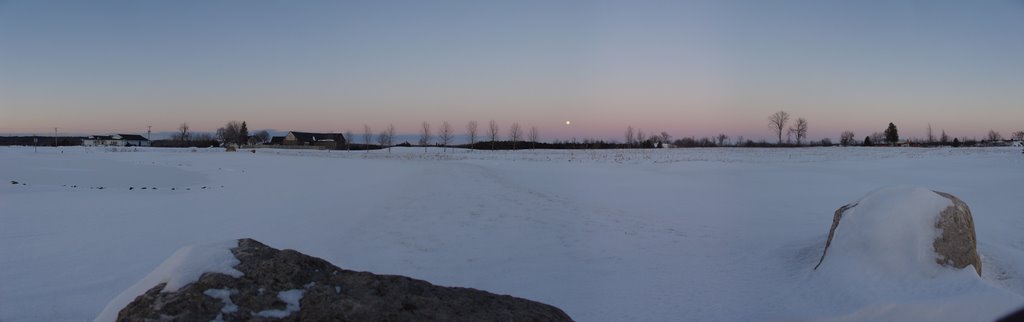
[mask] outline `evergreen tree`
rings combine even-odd
[[[952,145],[955,147],[959,147],[960,146],[960,142],[958,138],[954,138]]]
[[[899,140],[899,138],[897,128],[893,123],[889,123],[888,127],[887,128],[884,132],[886,141],[892,145],[895,145]]]
[[[872,146],[871,136],[866,136],[863,142],[863,145],[866,146]]]
[[[238,134],[238,145],[243,145],[247,144],[249,137],[248,131],[247,129],[247,125],[245,121],[243,121]]]

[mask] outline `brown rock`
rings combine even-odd
[[[277,250],[250,239],[241,239],[232,252],[241,263],[234,268],[245,274],[239,278],[217,273],[206,273],[197,281],[174,292],[162,293],[163,284],[153,287],[119,312],[118,321],[209,321],[220,318],[226,321],[571,321],[570,317],[556,307],[515,297],[466,288],[436,286],[424,281],[401,276],[372,274],[341,269],[326,261],[291,250]],[[289,304],[279,296],[280,292],[301,290],[302,296],[297,311],[288,312]],[[279,310],[287,315],[282,318],[261,317],[258,313],[266,310]],[[210,295],[210,291],[229,294],[230,303]]]
[[[942,234],[933,242],[933,248],[941,257],[936,261],[940,264],[960,268],[964,268],[969,265],[973,265],[978,275],[981,276],[982,264],[977,249],[976,235],[972,215],[968,206],[959,198],[947,193],[935,191],[939,195],[953,201],[952,205],[943,210],[939,216],[936,227],[942,229]]]

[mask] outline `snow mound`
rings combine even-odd
[[[120,294],[109,303],[93,322],[99,322],[112,321],[116,320],[119,311],[140,295],[159,284],[166,283],[161,292],[174,292],[186,285],[196,281],[206,272],[221,273],[236,277],[241,277],[243,273],[233,268],[240,263],[230,250],[238,246],[237,239],[215,243],[185,246],[177,251],[144,278]]]
[[[1022,298],[978,276],[970,265],[962,269],[940,265],[932,243],[943,233],[936,225],[942,211],[953,204],[950,200],[927,188],[911,186],[889,186],[872,191],[846,209],[835,231],[834,237],[820,266],[810,277],[808,284],[820,289],[819,299],[838,307],[854,308],[846,314],[815,319],[825,321],[895,321],[918,320],[941,321],[992,320],[1020,305]]]
[[[941,234],[941,230],[935,227],[939,215],[944,209],[952,205],[951,201],[926,188],[910,186],[889,186],[870,192],[845,211],[836,229],[834,238],[819,269],[824,271],[851,270],[858,272],[871,271],[893,276],[922,275],[935,276],[942,267],[936,263],[938,256],[933,247],[934,240]]]

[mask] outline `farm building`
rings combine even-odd
[[[150,146],[151,144],[150,140],[140,135],[132,134],[116,134],[109,136],[93,136],[83,139],[83,145],[86,146]]]
[[[289,146],[316,146],[328,149],[338,149],[344,146],[346,142],[346,139],[343,134],[337,133],[316,133],[291,131],[286,135],[282,141],[282,145]]]

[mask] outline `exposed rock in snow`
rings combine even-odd
[[[96,322],[114,321],[118,311],[138,296],[144,293],[172,293],[177,291],[182,287],[196,281],[205,273],[218,273],[224,276],[233,277],[239,277],[243,274],[232,267],[240,263],[231,252],[231,248],[237,246],[237,241],[231,241],[200,245],[192,245],[181,248],[144,278],[122,293],[108,304],[95,320]],[[207,297],[201,293],[207,289],[199,290],[199,296]]]
[[[151,288],[121,310],[117,320],[154,320],[169,319],[187,321],[239,321],[277,319],[286,321],[397,320],[491,321],[567,321],[572,320],[561,310],[549,305],[505,295],[498,295],[474,289],[436,286],[427,282],[400,276],[379,275],[340,269],[321,259],[305,255],[292,250],[277,250],[250,239],[242,239],[231,251],[238,263],[234,267],[240,274],[213,272],[204,274],[192,283],[169,292],[163,283]]]
[[[939,214],[936,226],[943,231],[932,245],[940,257],[937,261],[941,264],[961,268],[972,265],[980,277],[982,273],[982,265],[980,257],[977,252],[977,241],[972,214],[966,203],[951,194],[935,191],[939,195],[950,200],[953,203]]]
[[[893,186],[879,189],[869,193],[857,202],[845,205],[836,210],[824,251],[815,270],[824,263],[826,256],[846,257],[883,270],[902,272],[917,270],[930,271],[933,263],[960,268],[972,265],[979,276],[981,275],[981,261],[976,249],[976,238],[972,215],[966,203],[951,194],[911,186]]]
[[[287,305],[285,309],[274,309],[257,312],[254,315],[261,317],[282,318],[286,317],[301,309],[300,302],[304,294],[304,290],[300,289],[284,291],[278,293],[278,298]]]

